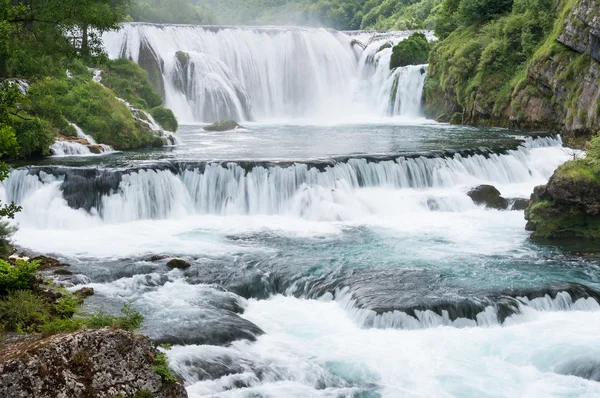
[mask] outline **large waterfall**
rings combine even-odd
[[[217,27],[139,24],[125,24],[120,31],[105,33],[103,40],[111,58],[123,57],[131,59],[149,69],[163,92],[166,106],[172,108],[182,122],[210,122],[229,118],[239,120],[281,120],[298,119],[342,122],[393,116],[416,117],[420,115],[420,107],[426,67],[408,67],[389,70],[391,46],[406,37],[405,33],[390,34],[379,37],[365,34],[354,36],[326,29]]]

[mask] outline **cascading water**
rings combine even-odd
[[[420,116],[420,106],[426,67],[399,68],[390,72],[389,65],[392,47],[379,48],[385,43],[395,44],[409,35],[402,33],[375,38],[364,50],[351,44],[353,39],[345,34],[326,29],[209,27],[137,24],[125,24],[119,32],[106,33],[103,39],[110,56],[129,58],[149,69],[161,73],[166,106],[173,109],[181,122],[211,122],[224,119],[249,120],[279,120],[300,119],[334,121],[376,118],[383,116]]]
[[[90,136],[84,133],[80,127],[74,124],[71,124],[76,132],[78,141],[57,140],[51,145],[50,150],[54,156],[90,156],[94,155],[107,154],[115,151],[111,146],[103,144],[99,144]]]

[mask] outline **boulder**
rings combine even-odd
[[[104,329],[95,331],[82,331],[43,338],[35,337],[4,345],[0,354],[0,396],[15,398],[53,398],[58,397],[81,398],[111,398],[117,396],[150,396],[158,398],[183,398],[188,396],[184,387],[180,382],[167,383],[152,369],[157,351],[148,337],[118,330]]]
[[[230,120],[224,120],[212,124],[203,128],[207,131],[212,131],[221,132],[233,130],[240,128],[243,128],[236,121]]]
[[[509,203],[507,199],[503,198],[498,190],[494,186],[488,185],[481,185],[471,190],[467,194],[473,201],[476,205],[483,205],[488,208],[503,210],[507,209]]]
[[[190,263],[182,259],[175,258],[170,260],[167,264],[167,266],[171,268],[184,269],[188,268],[192,265]]]

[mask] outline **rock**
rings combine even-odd
[[[192,265],[190,263],[182,259],[174,258],[176,259],[171,259],[167,264],[167,266],[171,268],[184,269],[188,268]]]
[[[436,121],[439,123],[449,123],[450,121],[450,117],[446,114],[442,114],[438,116],[437,115]]]
[[[165,383],[152,368],[157,351],[148,337],[118,330],[104,329],[95,331],[82,331],[43,338],[35,338],[3,346],[0,356],[0,396],[15,398],[53,398],[57,397],[82,398],[111,398],[119,395],[128,397],[139,396],[152,396],[158,398],[183,398],[188,396],[181,382]]]
[[[85,287],[83,288],[78,290],[73,293],[73,294],[83,298],[87,297],[92,296],[96,293],[95,292],[93,288]]]
[[[508,199],[509,204],[508,209],[514,211],[521,211],[526,210],[530,203],[530,199],[518,198],[510,198],[512,199]]]
[[[575,178],[561,174],[561,169],[558,169],[552,177],[547,185],[536,187],[531,197],[531,202],[525,213],[525,218],[528,222],[525,229],[533,232],[531,239],[575,239],[600,240],[600,183],[594,180]]]
[[[49,257],[41,255],[31,258],[31,261],[36,261],[40,263],[40,270],[44,270],[62,267],[67,267],[70,265],[61,263],[59,260]]]
[[[223,120],[225,121],[220,121],[208,126],[204,127],[204,130],[208,131],[212,131],[221,132],[233,130],[243,127],[238,124],[238,123],[232,120]]]
[[[53,273],[56,275],[61,275],[65,276],[69,275],[73,275],[73,272],[70,271],[66,269],[62,269],[56,269]]]
[[[144,261],[151,262],[155,262],[163,260],[167,258],[167,256],[163,255],[153,255],[144,259]]]
[[[104,152],[104,150],[101,146],[96,144],[91,144],[93,145],[88,145],[88,149],[89,149],[91,153],[96,154],[100,154]]]
[[[498,190],[494,187],[490,185],[481,185],[471,190],[466,194],[478,205],[484,205],[488,208],[503,210],[507,209],[509,203],[507,199],[503,198]]]

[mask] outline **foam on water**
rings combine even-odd
[[[600,338],[597,333],[600,322],[600,312],[544,312],[536,314],[535,321],[501,327],[459,329],[443,327],[419,331],[362,329],[334,302],[307,301],[279,296],[267,301],[251,301],[244,316],[261,327],[266,332],[256,343],[238,342],[229,347],[193,346],[175,347],[169,353],[170,363],[185,380],[191,397],[211,396],[230,397],[243,397],[254,394],[271,396],[378,397],[594,397],[600,394],[600,383],[561,374],[564,366],[573,360],[596,357],[600,352]],[[230,373],[214,379],[202,380],[202,372],[192,365],[199,363],[208,371],[214,371],[216,364],[236,364]]]

